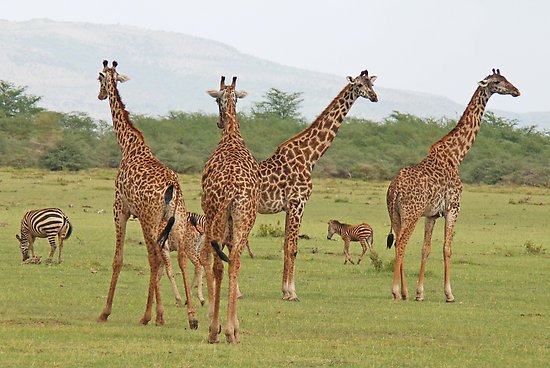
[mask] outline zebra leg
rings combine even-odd
[[[349,239],[345,239],[344,242],[345,242],[344,251],[346,259],[345,263],[349,261],[352,264],[354,264],[349,253],[349,247],[350,241]]]
[[[34,247],[34,242],[35,238],[34,237],[29,235],[29,240],[28,238],[29,245],[29,249],[32,255],[33,260],[35,258]]]
[[[58,259],[58,263],[62,263],[62,256],[63,242],[63,238],[61,234],[58,235],[59,243],[59,250]]]
[[[51,250],[48,257],[47,262],[51,262],[56,248],[55,236],[53,234],[52,236],[48,236],[48,240],[50,244]]]
[[[359,265],[363,258],[367,250],[367,245],[365,240],[364,239],[360,240],[360,241],[362,248],[362,253],[358,260],[357,264]]]

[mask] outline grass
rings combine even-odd
[[[424,302],[394,302],[390,296],[393,252],[385,249],[385,237],[390,227],[385,205],[386,184],[347,180],[315,180],[314,194],[307,205],[300,233],[310,237],[300,240],[297,262],[297,291],[302,302],[292,303],[281,301],[282,238],[258,236],[260,227],[277,228],[284,224],[284,214],[259,215],[249,242],[257,258],[251,259],[243,252],[240,285],[246,297],[238,302],[243,342],[236,346],[207,344],[207,307],[198,307],[199,331],[188,330],[185,309],[177,308],[165,277],[162,284],[166,326],[139,326],[145,305],[148,282],[148,266],[138,221],[129,221],[123,268],[115,297],[112,314],[107,323],[96,323],[108,290],[114,246],[112,207],[115,170],[97,170],[73,173],[1,169],[0,174],[0,236],[2,279],[0,294],[0,359],[2,367],[134,367],[311,367],[325,366],[348,367],[458,367],[513,366],[546,367],[550,358],[550,296],[546,293],[550,272],[550,256],[543,251],[529,255],[528,241],[534,249],[547,249],[550,239],[547,227],[550,199],[549,189],[466,186],[453,242],[452,281],[456,303],[444,303],[442,250],[443,222],[439,220],[434,231],[432,253],[427,265]],[[21,218],[28,209],[55,205],[66,211],[74,226],[73,236],[64,244],[64,263],[22,265],[15,235]],[[367,222],[373,226],[379,272],[367,258],[359,266],[343,265],[342,240],[326,240],[326,222],[333,217],[349,223]],[[406,251],[405,269],[410,295],[414,295],[420,260],[420,249],[423,226],[420,222]],[[188,210],[200,211],[200,179],[195,176],[180,176]],[[44,258],[49,250],[46,240],[38,239],[34,249]],[[222,322],[225,318],[227,275],[222,286]],[[355,260],[360,253],[360,245],[353,242],[350,250]],[[334,201],[344,195],[347,201]]]

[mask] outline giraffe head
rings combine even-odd
[[[369,76],[367,70],[363,70],[358,77],[354,78],[350,76],[346,77],[351,85],[352,89],[354,89],[357,95],[368,99],[373,102],[377,102],[378,98],[376,93],[373,88],[373,84],[377,77],[375,76]]]
[[[108,66],[108,61],[104,59],[103,64],[103,69],[99,73],[98,79],[100,83],[100,90],[98,95],[98,99],[103,100],[108,97],[108,80],[113,80],[114,81],[113,85],[116,85],[116,82],[125,82],[130,79],[127,76],[118,74],[116,70],[118,63],[115,61],[112,62],[112,66],[110,69]]]
[[[225,76],[221,76],[220,89],[218,90],[208,90],[207,92],[211,97],[215,98],[217,103],[219,107],[220,117],[224,117],[228,114],[233,116],[236,112],[236,107],[237,99],[243,98],[247,95],[247,91],[236,91],[235,89],[237,77],[233,77],[231,85],[225,85]],[[218,126],[220,129],[224,129],[226,119],[219,119]]]
[[[499,69],[492,69],[492,74],[488,76],[477,84],[488,91],[489,95],[496,93],[504,95],[511,95],[514,97],[520,96],[520,91],[508,81],[505,77],[501,75]]]

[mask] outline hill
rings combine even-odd
[[[130,111],[137,113],[155,115],[165,115],[170,111],[215,112],[216,106],[204,91],[217,86],[220,75],[239,76],[238,88],[246,89],[251,96],[241,102],[240,111],[248,110],[252,102],[259,101],[268,89],[274,87],[285,91],[302,92],[304,99],[302,112],[309,120],[319,114],[346,83],[345,76],[336,76],[285,66],[244,54],[232,47],[218,42],[177,33],[149,30],[127,26],[33,20],[25,22],[0,21],[0,46],[3,51],[0,55],[1,79],[29,87],[29,92],[43,97],[41,105],[53,111],[83,111],[96,118],[109,119],[108,107],[96,99],[98,88],[96,76],[103,59],[115,59],[120,62],[119,71],[132,77],[132,87],[122,86],[121,91]],[[444,97],[423,93],[377,87],[381,100],[375,104],[364,102],[355,105],[350,114],[378,121],[396,111],[423,117],[443,117],[458,118],[465,107]],[[550,129],[550,112],[519,114],[495,111],[498,115],[519,120],[521,126],[537,124],[541,129]],[[350,71],[351,75],[359,74],[358,70]]]

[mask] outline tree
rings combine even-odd
[[[11,82],[0,80],[0,114],[9,117],[13,117],[18,114],[26,114],[33,115],[40,112],[44,110],[35,105],[40,101],[41,97],[25,93],[26,87],[16,86]]]
[[[300,109],[303,101],[302,92],[285,92],[275,88],[270,88],[263,97],[267,100],[265,101],[254,103],[252,110],[252,114],[256,117],[268,115],[274,115],[282,119],[288,119],[301,120]]]

